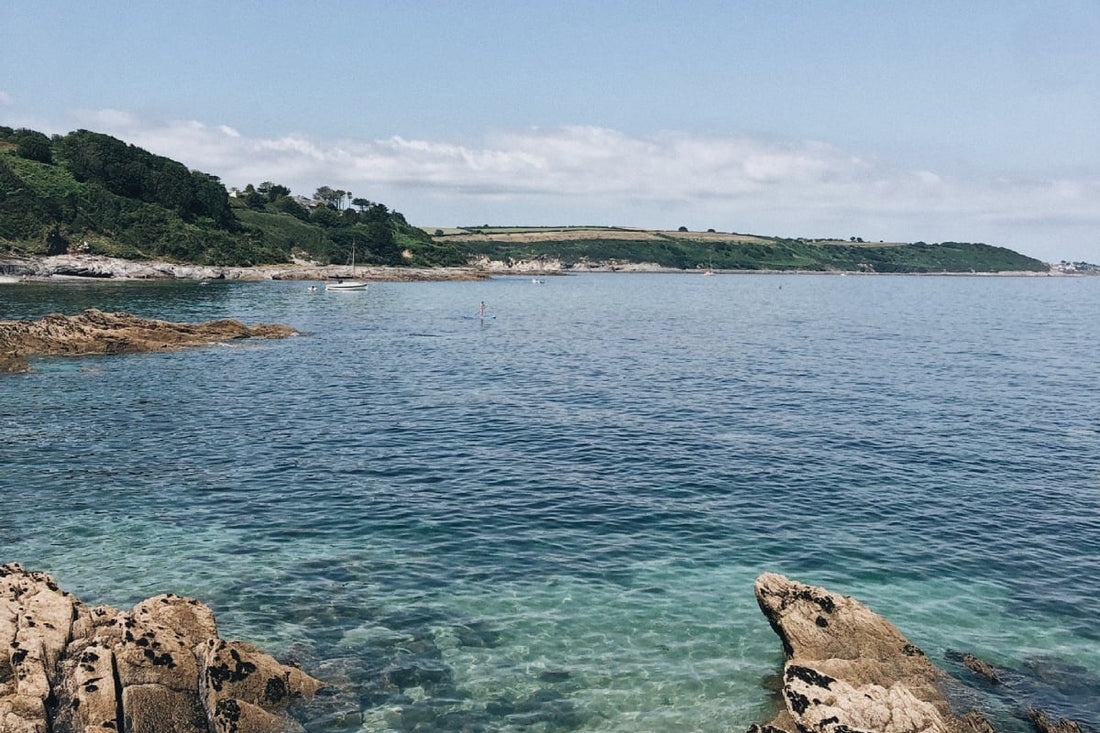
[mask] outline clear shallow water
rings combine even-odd
[[[303,283],[25,285],[0,289],[0,319],[95,307],[175,320],[222,318],[286,323],[306,332],[303,337],[172,353],[34,362],[37,374],[0,378],[0,542],[2,559],[49,571],[84,600],[124,607],[165,590],[197,596],[215,608],[223,635],[255,642],[334,683],[332,693],[299,713],[310,730],[739,731],[771,714],[769,687],[782,659],[779,643],[755,605],[751,582],[768,569],[857,597],[893,621],[944,668],[947,650],[970,651],[1001,665],[1077,670],[1058,711],[1100,725],[1100,632],[1096,623],[1100,585],[1100,279],[776,276],[588,275],[533,283],[523,277],[478,283],[378,283],[365,293],[309,293]],[[483,299],[498,316],[484,322],[464,317]],[[988,703],[1009,729],[1008,709]]]

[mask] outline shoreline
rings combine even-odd
[[[559,260],[507,262],[483,259],[464,267],[418,268],[413,267],[371,266],[353,268],[345,265],[326,265],[300,260],[286,264],[247,266],[210,266],[153,261],[138,261],[94,255],[56,255],[43,257],[18,257],[0,258],[0,284],[12,284],[21,282],[191,280],[219,280],[253,282],[277,280],[318,281],[355,278],[375,282],[452,281],[477,281],[499,276],[557,276],[586,273],[665,274],[706,275],[706,271],[669,268],[650,263],[564,263]],[[1028,277],[1082,277],[1086,275],[1052,269],[1044,272],[1024,271],[978,272],[893,272],[889,273],[831,270],[733,270],[715,269],[710,273],[718,275],[775,274],[801,274],[847,276],[877,276]]]

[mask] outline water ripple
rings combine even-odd
[[[486,283],[381,284],[356,300],[307,293],[298,283],[144,284],[14,289],[6,308],[15,318],[94,306],[188,320],[227,317],[292,324],[310,335],[247,349],[220,348],[83,361],[41,360],[36,375],[0,379],[0,543],[9,559],[50,570],[85,599],[123,606],[164,590],[196,595],[213,604],[225,633],[269,646],[333,680],[335,693],[298,713],[310,730],[727,730],[769,717],[762,681],[778,669],[779,647],[750,596],[754,575],[772,569],[856,595],[893,620],[932,656],[963,647],[1005,663],[1041,655],[1100,670],[1100,641],[1093,620],[1100,578],[1100,409],[1089,396],[1100,379],[1100,280],[911,278],[586,276],[556,279],[537,289],[507,278]],[[500,317],[483,325],[456,317],[483,299]],[[1078,694],[1073,711],[1097,728],[1098,713]]]

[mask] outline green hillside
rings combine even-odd
[[[465,255],[446,244],[439,244],[383,204],[354,198],[345,209],[343,197],[307,207],[300,205],[287,187],[266,183],[248,188],[244,197],[232,199],[218,178],[102,134],[82,130],[51,138],[39,132],[0,127],[0,253],[15,255],[88,253],[132,259],[243,266],[289,262],[294,256],[324,263],[347,264],[354,248],[357,262],[365,264],[430,266],[465,264]]]
[[[0,254],[23,256],[82,252],[130,259],[240,266],[285,263],[297,258],[328,264],[347,264],[355,252],[356,263],[395,266],[462,266],[481,258],[508,261],[554,259],[565,265],[647,263],[676,269],[833,270],[880,272],[968,272],[1047,271],[1047,264],[1007,249],[975,243],[908,244],[774,238],[732,233],[634,230],[608,227],[520,228],[473,227],[426,233],[383,204],[322,185],[309,200],[292,194],[289,188],[265,180],[232,198],[218,178],[103,134],[82,130],[53,138],[35,131],[0,126]]]
[[[436,232],[436,242],[450,241],[465,248],[471,255],[501,261],[552,258],[567,263],[628,263],[651,262],[663,267],[684,269],[853,271],[892,273],[1048,271],[1048,264],[1005,248],[976,243],[866,243],[859,241],[789,239],[732,233],[640,230],[604,227],[524,228],[475,227]]]

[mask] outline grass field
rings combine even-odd
[[[633,229],[622,227],[482,227],[436,229],[435,241],[455,244],[473,255],[506,261],[556,259],[567,265],[592,262],[621,263],[650,263],[673,269],[786,270],[885,272],[972,272],[1043,271],[1048,267],[1043,263],[1007,249],[974,243],[911,244],[898,242],[868,242],[833,239],[780,238],[731,232]]]

